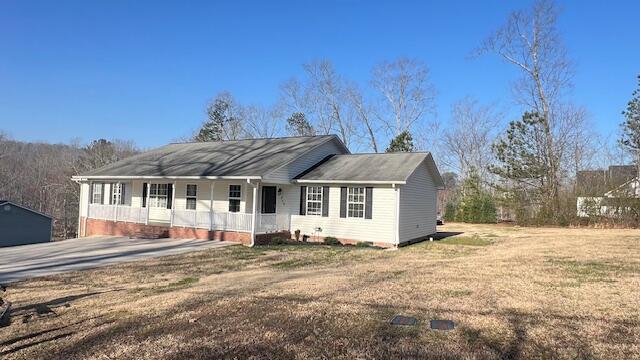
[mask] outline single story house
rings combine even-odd
[[[428,237],[436,232],[436,212],[437,190],[443,188],[443,181],[430,153],[351,154],[336,135],[326,135],[211,142],[170,144],[74,177],[81,186],[79,236],[155,234],[176,238],[196,238],[235,241],[250,245],[266,241],[274,236],[289,237],[299,229],[300,236],[312,241],[320,241],[327,237],[334,237],[343,243],[369,242],[377,246],[392,247]]]
[[[48,242],[52,241],[52,233],[53,219],[49,216],[6,200],[0,200],[0,247],[4,247],[31,244]]]

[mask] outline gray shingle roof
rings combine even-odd
[[[405,181],[422,162],[426,161],[435,181],[437,186],[442,187],[442,180],[430,153],[387,153],[334,155],[327,158],[322,162],[294,178],[302,182],[312,181],[347,182],[376,182],[401,183]]]
[[[333,135],[319,136],[295,137],[195,143],[184,143],[170,144],[117,162],[81,175],[79,177],[137,177],[141,176],[156,177],[164,176],[169,177],[195,176],[200,177],[264,176],[266,174],[291,161],[315,147],[328,141],[337,141],[342,144],[338,138]]]

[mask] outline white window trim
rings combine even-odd
[[[306,207],[306,215],[311,216],[322,216],[323,210],[323,186],[308,186],[307,188],[305,205]],[[318,213],[310,213],[310,209],[309,204],[312,203],[319,203]],[[315,195],[319,196],[319,200],[310,200],[310,195],[312,194],[311,189],[319,189],[319,194],[317,191],[313,191]]]
[[[185,209],[188,210],[197,210],[197,199],[198,185],[196,184],[186,184],[185,191]],[[189,190],[189,186],[194,186],[195,188],[195,195],[189,195],[188,188]],[[195,208],[191,209],[188,206],[190,198],[191,199],[193,199],[195,203]]]
[[[150,208],[166,208],[169,200],[168,195],[169,185],[165,183],[153,183],[148,185],[149,187],[149,195],[148,204]],[[166,187],[166,194],[159,194],[160,186]],[[165,199],[164,206],[159,206],[160,199]],[[154,195],[153,191],[155,185],[156,190]]]
[[[237,200],[238,202],[238,211],[236,212],[241,212],[242,194],[242,185],[240,184],[229,184],[228,191],[228,210],[229,212],[233,212],[230,208],[231,200]],[[231,196],[231,187],[233,186],[237,186],[240,190],[238,196]]]
[[[91,192],[92,196],[91,200],[91,204],[101,204],[103,196],[102,192],[103,184],[101,183],[92,183],[92,187]],[[99,201],[95,201],[96,199],[96,195],[99,195],[98,200]]]
[[[122,189],[123,183],[112,183],[110,189],[110,203],[113,205],[123,205],[124,203],[123,199],[122,198]]]
[[[347,218],[361,219],[365,219],[366,215],[365,216],[366,208],[366,188],[364,187],[348,187],[347,190],[347,199],[346,203],[347,211]],[[355,189],[362,189],[362,201],[351,201],[350,198],[350,193]],[[352,216],[351,213],[350,209],[350,205],[362,205],[362,216]]]

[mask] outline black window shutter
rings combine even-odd
[[[347,212],[347,187],[341,187],[340,196],[340,217],[342,218],[346,218]]]
[[[306,205],[307,187],[305,186],[301,186],[300,189],[300,207],[299,214],[302,215],[306,215]]]
[[[93,201],[93,190],[94,184],[92,183],[90,183],[89,186],[90,187],[89,192],[89,203],[91,204],[95,203]]]
[[[105,184],[103,183],[101,183],[101,195],[100,204],[104,204],[105,188]]]
[[[114,205],[113,200],[113,195],[115,184],[116,183],[110,183],[110,193],[108,195],[109,201],[109,205]]]
[[[120,184],[121,190],[120,199],[120,205],[125,205],[125,199],[126,197],[125,192],[125,188],[126,188],[125,184]]]
[[[365,192],[365,219],[372,219],[372,193],[373,188],[371,187],[366,187]]]
[[[324,217],[328,217],[329,215],[329,186],[325,186],[323,187],[322,206],[322,216]]]
[[[148,185],[147,183],[143,183],[142,192],[142,206],[143,208],[146,207],[147,199],[147,189]]]
[[[173,189],[173,188],[172,184],[167,184],[168,188],[167,193],[167,209],[171,209],[172,207]]]

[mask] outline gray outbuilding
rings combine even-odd
[[[5,200],[0,200],[0,247],[4,247],[40,243],[48,242],[52,241],[52,225],[53,219],[49,216]]]

